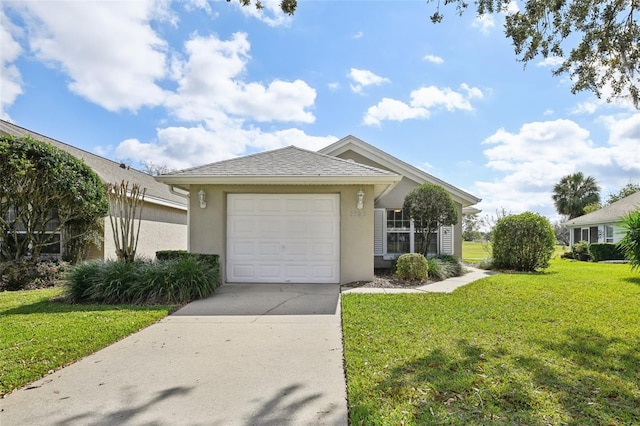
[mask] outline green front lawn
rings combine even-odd
[[[142,307],[138,306],[74,305],[49,301],[49,299],[61,294],[61,289],[38,290],[11,292],[0,292],[0,396],[113,343],[118,340],[157,321],[172,312],[176,308],[171,306]]]
[[[462,262],[478,264],[483,259],[492,257],[490,246],[488,242],[462,241]],[[557,245],[553,257],[558,258],[569,250],[569,247]]]
[[[480,242],[462,241],[462,258],[463,262],[470,263],[479,263],[483,259],[491,257],[490,244],[485,242]]]
[[[461,288],[452,294],[343,294],[343,323],[350,417],[351,425],[423,425],[427,424],[496,425],[526,424],[617,425],[640,424],[640,274],[631,272],[629,266],[553,260],[551,269],[542,274],[499,274]]]

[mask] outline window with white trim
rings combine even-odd
[[[614,241],[614,227],[611,225],[606,225],[604,226],[605,230],[605,236],[604,241],[607,243],[613,243]]]
[[[402,254],[414,252],[421,250],[423,235],[402,209],[375,209],[374,214],[374,254],[383,256],[386,258],[394,258]],[[432,236],[430,247],[428,252],[434,254],[438,252],[438,232]]]
[[[412,245],[411,236],[413,232],[413,228],[410,218],[400,209],[386,209],[386,241],[387,253],[398,254],[408,253],[412,251]]]

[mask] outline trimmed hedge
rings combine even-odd
[[[192,257],[199,261],[217,268],[219,268],[219,255],[215,254],[193,253],[189,252],[185,250],[164,250],[158,251],[155,254],[158,261],[163,261],[179,259],[186,257]]]
[[[588,249],[588,251],[591,256],[591,259],[596,262],[600,261],[615,260],[623,260],[625,259],[624,255],[617,244],[609,243],[590,243]]]

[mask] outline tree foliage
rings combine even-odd
[[[629,261],[632,270],[640,270],[640,210],[631,212],[624,216],[622,221],[622,225],[626,232],[623,238],[618,244],[624,255],[625,259]]]
[[[28,137],[16,138],[9,136],[0,136],[0,260],[22,261],[27,259],[38,260],[42,251],[47,247],[56,243],[54,235],[61,235],[62,245],[84,241],[88,234],[95,229],[96,222],[105,216],[107,211],[107,204],[99,177],[85,164],[71,155],[46,143],[40,142]]]
[[[426,256],[434,233],[442,226],[447,226],[456,224],[458,220],[458,212],[455,204],[445,189],[437,185],[426,183],[413,189],[405,198],[403,208],[414,222],[416,231],[421,232],[423,237],[420,246],[415,249]]]
[[[614,202],[618,201],[639,191],[640,191],[640,184],[632,183],[634,182],[629,182],[622,188],[616,193],[610,193],[607,199],[607,204],[610,204]]]
[[[548,219],[538,214],[529,212],[516,215],[510,215],[499,219],[494,230],[492,242],[493,264],[498,269],[511,269],[519,271],[533,271],[547,267],[555,248],[555,232]]]
[[[562,215],[567,215],[570,220],[586,213],[584,210],[586,206],[595,203],[599,203],[600,199],[599,193],[600,189],[595,179],[591,176],[585,177],[582,172],[579,172],[565,176],[554,186],[552,198],[554,202],[557,212]]]
[[[118,261],[125,262],[133,262],[135,258],[139,236],[144,199],[146,188],[142,188],[139,184],[133,184],[129,189],[129,183],[123,180],[119,183],[107,183],[104,185],[105,193],[109,201],[109,217],[116,249],[116,254]]]

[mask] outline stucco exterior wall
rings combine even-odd
[[[223,282],[226,282],[227,218],[227,193],[264,193],[275,194],[284,193],[295,194],[328,193],[340,194],[340,284],[356,281],[373,280],[373,186],[335,185],[204,185],[191,187],[189,251],[219,255]],[[356,208],[357,193],[361,188],[365,192],[364,207],[361,211]],[[199,189],[205,189],[207,208],[201,210],[198,199]]]
[[[157,250],[186,250],[188,233],[187,226],[187,211],[149,203],[144,204],[137,249],[137,256],[153,259]],[[103,244],[100,250],[93,250],[89,253],[91,258],[116,259],[115,244],[111,224],[108,216],[105,220],[105,232]]]

